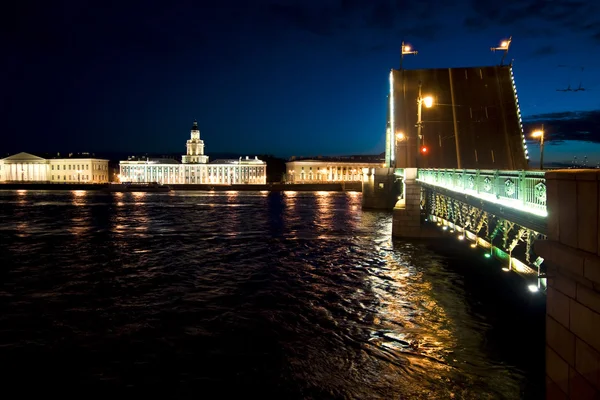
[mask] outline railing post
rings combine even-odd
[[[475,179],[475,185],[476,193],[479,194],[480,192],[480,170],[478,169],[476,170]]]
[[[452,171],[452,184],[453,188],[455,188],[457,187],[456,176],[457,178],[456,170],[454,169],[450,170]]]
[[[493,184],[494,190],[493,194],[494,194],[496,198],[499,198],[501,193],[500,186],[499,170],[495,170],[494,172],[493,179]]]
[[[525,172],[526,171],[523,170],[519,171],[519,195],[521,198],[523,206],[524,205],[525,205],[527,201],[526,188],[526,179]]]

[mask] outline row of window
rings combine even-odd
[[[68,175],[68,180],[73,181],[75,180],[80,181],[88,181],[90,176],[90,175],[85,174],[87,175],[77,174],[79,175]],[[107,180],[107,175],[101,174],[99,175],[93,175],[94,180],[98,179],[99,181]],[[61,180],[61,175],[51,175],[51,180]],[[67,175],[62,175],[63,180],[67,181]]]
[[[64,164],[62,169],[65,170],[78,170],[89,170],[89,164]],[[93,164],[93,170],[107,170],[108,166],[104,164]],[[60,170],[60,165],[56,165],[52,164],[51,166],[51,170],[55,170],[55,166],[56,166],[56,170]]]
[[[150,167],[146,170],[155,171],[172,172],[179,173],[179,167]],[[207,167],[208,172],[221,172],[225,169],[233,172],[237,168],[233,167]],[[121,168],[124,173],[130,172],[143,171],[147,169],[144,167],[130,167],[126,166]],[[241,167],[240,170],[243,171],[247,171],[264,173],[264,167]],[[198,171],[204,168],[185,168],[186,171],[192,170],[193,171],[195,170]]]
[[[357,173],[360,169],[361,171],[363,167],[337,167],[337,169],[338,171],[342,170],[343,171],[350,171],[355,170]],[[317,169],[326,169],[328,172],[331,169],[335,170],[336,168],[336,167],[324,167],[322,168],[318,167],[314,167]],[[310,171],[311,170],[312,172],[313,167],[308,167]],[[302,165],[301,170],[304,170],[305,167],[303,166]]]
[[[328,177],[324,175],[307,175],[301,174],[297,179],[301,181],[307,180],[308,181],[359,181],[362,179],[361,175],[333,175],[333,177]]]

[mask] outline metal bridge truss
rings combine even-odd
[[[477,205],[470,204],[428,188],[424,189],[424,209],[429,219],[444,229],[455,233],[460,240],[472,241],[471,247],[481,247],[489,251],[489,255],[504,261],[504,270],[516,272],[528,280],[545,288],[545,271],[533,252],[533,242],[544,237],[543,233],[511,221],[484,209]]]
[[[423,207],[428,217],[446,230],[455,231],[460,240],[471,240],[473,247],[481,247],[489,249],[490,255],[506,261],[504,270],[512,270],[529,279],[535,278],[538,287],[545,286],[545,274],[542,268],[541,259],[537,259],[532,250],[534,241],[546,237],[546,190],[543,172],[537,171],[451,170],[419,169],[417,178],[423,190]]]

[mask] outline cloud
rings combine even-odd
[[[268,4],[268,12],[273,21],[320,36],[331,36],[335,34],[368,30],[391,33],[392,35],[410,35],[416,37],[429,39],[441,32],[444,14],[439,12],[445,3],[441,0],[433,0],[422,2],[411,2],[383,0],[366,1],[362,0],[352,0],[290,3],[279,1]]]
[[[524,130],[527,132],[537,129],[543,124],[545,133],[545,140],[551,142],[573,140],[596,143],[600,143],[600,110],[586,111],[560,112],[534,115],[524,118]]]
[[[557,49],[552,45],[546,45],[539,48],[535,51],[532,54],[533,57],[537,57],[544,56],[553,55],[557,53]]]
[[[269,11],[276,19],[280,19],[282,22],[290,24],[298,29],[312,33],[321,36],[328,36],[332,35],[335,28],[336,20],[333,10],[328,8],[317,8],[299,5],[281,4],[269,4]]]
[[[600,6],[597,2],[577,0],[507,0],[500,2],[486,2],[478,0],[469,0],[467,15],[463,21],[463,27],[471,31],[482,31],[493,25],[505,27],[510,27],[516,31],[539,35],[554,36],[561,32],[568,31],[585,35],[594,42],[600,43]],[[543,23],[545,27],[533,28],[531,27]]]

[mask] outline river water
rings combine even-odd
[[[87,398],[108,396],[166,396],[170,398],[387,399],[535,399],[544,397],[544,301],[539,294],[526,293],[524,283],[454,238],[430,242],[391,241],[391,213],[361,211],[361,193],[241,192],[113,193],[74,191],[0,191],[0,359],[3,365],[3,389]]]

